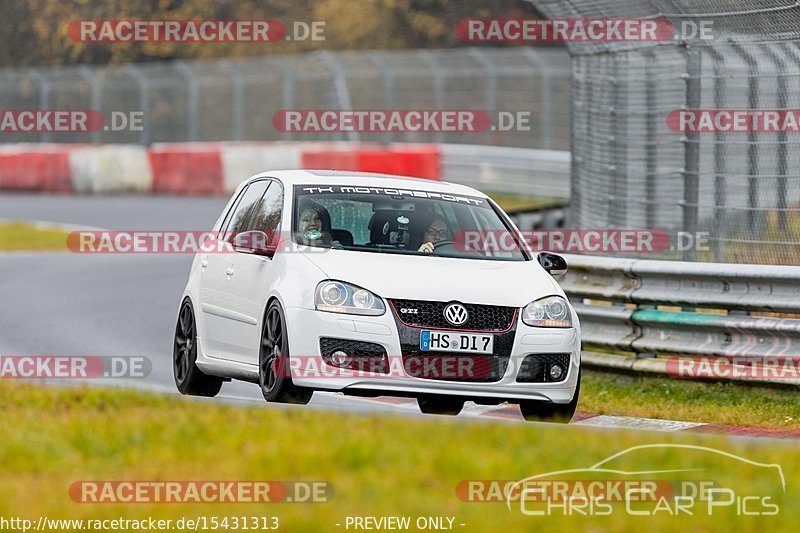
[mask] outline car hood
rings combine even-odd
[[[557,283],[534,261],[496,261],[334,250],[330,249],[301,252],[320,268],[328,278],[350,283],[369,290],[384,298],[411,299],[438,301],[457,300],[466,303],[522,307],[534,300],[545,296],[563,293]]]

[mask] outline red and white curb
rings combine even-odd
[[[800,430],[788,430],[765,428],[758,428],[705,423],[610,415],[602,415],[577,412],[571,424],[575,426],[582,426],[668,432],[682,432],[731,435],[736,436],[777,438],[786,439],[800,439]],[[461,413],[467,416],[522,421],[522,416],[516,406],[481,406],[468,404]],[[367,401],[390,404],[403,409],[411,409],[418,410],[416,400],[405,398],[382,398],[372,398]]]

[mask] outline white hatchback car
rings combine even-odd
[[[458,414],[467,400],[482,404],[519,403],[525,419],[568,421],[575,412],[580,386],[580,335],[578,317],[554,278],[566,271],[566,262],[555,254],[531,252],[507,215],[487,195],[466,186],[436,181],[352,172],[301,170],[266,172],[241,183],[214,226],[211,245],[196,255],[180,305],[174,343],[173,367],[176,384],[181,393],[210,396],[218,393],[224,380],[237,379],[258,383],[267,401],[307,403],[316,389],[365,396],[391,395],[416,397],[423,413]]]

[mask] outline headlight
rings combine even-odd
[[[571,312],[568,304],[566,300],[558,296],[551,296],[533,302],[529,304],[523,309],[522,320],[525,324],[535,327],[546,327],[563,328],[572,327]]]
[[[315,306],[317,310],[321,311],[350,314],[374,316],[384,315],[385,307],[381,299],[367,290],[345,283],[337,281],[323,281],[317,287],[315,293]]]

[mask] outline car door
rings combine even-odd
[[[261,337],[260,325],[266,306],[266,297],[276,280],[276,273],[272,267],[273,259],[269,256],[255,254],[246,248],[237,248],[237,253],[231,254],[226,269],[226,298],[230,303],[231,315],[242,318],[236,326],[237,332],[231,358],[244,363],[257,364]],[[280,224],[283,208],[284,194],[282,184],[273,179],[260,201],[255,204],[243,231],[263,231],[269,236],[278,235],[281,229]]]
[[[261,200],[270,182],[265,179],[252,182],[242,191],[220,227],[214,252],[201,254],[201,302],[200,309],[203,315],[203,324],[201,336],[206,355],[224,359],[236,359],[240,335],[249,333],[249,327],[254,326],[252,317],[235,312],[238,307],[232,300],[230,289],[232,261],[237,254],[232,245],[235,234],[244,231],[255,208]]]

